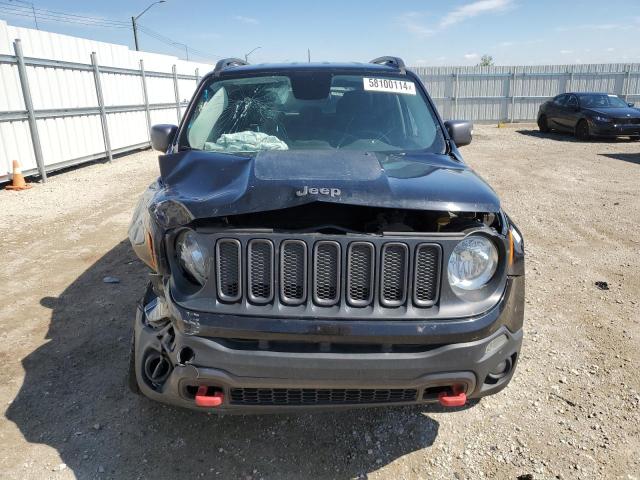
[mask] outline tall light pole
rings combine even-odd
[[[263,47],[259,46],[257,47],[256,47],[249,52],[244,55],[246,63],[247,61],[248,63],[248,56],[252,53],[261,48]]]
[[[135,47],[136,51],[139,51],[139,46],[137,32],[137,20],[152,7],[157,4],[163,3],[167,0],[159,0],[152,3],[145,8],[141,13],[134,17],[134,16],[131,17],[134,37]]]

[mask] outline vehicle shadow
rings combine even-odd
[[[620,160],[640,165],[640,152],[636,153],[602,153],[598,155],[600,156]]]
[[[125,384],[131,328],[136,302],[146,284],[146,268],[133,256],[128,241],[122,241],[69,285],[58,298],[45,297],[40,302],[53,310],[46,343],[23,359],[25,378],[21,389],[7,411],[6,417],[17,425],[27,441],[47,445],[57,450],[62,460],[77,478],[192,478],[196,477],[239,478],[366,478],[368,474],[404,455],[432,445],[438,433],[438,422],[429,417],[425,408],[404,408],[356,410],[327,413],[249,417],[239,416],[216,416],[164,406],[130,393]],[[113,284],[102,283],[105,276],[118,277],[121,283]]]
[[[573,134],[569,133],[553,131],[547,132],[541,132],[537,129],[521,129],[515,131],[522,135],[538,138],[549,139],[562,142],[585,143],[627,143],[635,141],[626,137],[618,138],[591,138],[588,140],[578,140]]]

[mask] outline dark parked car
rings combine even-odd
[[[367,64],[321,64],[249,65],[238,59],[223,60],[202,79],[180,125],[153,126],[151,143],[159,152],[160,178],[142,195],[128,233],[135,252],[152,269],[149,286],[137,309],[130,366],[130,388],[158,401],[217,412],[248,412],[440,402],[444,407],[463,406],[467,400],[499,392],[512,378],[521,346],[524,302],[524,256],[522,235],[502,209],[496,193],[464,163],[457,147],[471,143],[472,124],[461,121],[442,122],[422,82],[396,57],[381,57]]]
[[[633,103],[628,103],[616,95],[601,93],[564,93],[553,98],[540,106],[537,121],[540,131],[545,132],[552,130],[564,131],[574,133],[576,137],[582,140],[587,140],[592,137],[617,137],[626,136],[636,139],[640,139],[640,110],[634,107]]]

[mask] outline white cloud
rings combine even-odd
[[[570,54],[573,53],[573,50],[563,49],[564,50],[560,50],[560,53],[564,55]]]
[[[398,16],[397,20],[403,29],[418,37],[428,37],[433,35],[439,31],[470,18],[487,13],[504,10],[512,5],[513,0],[478,0],[461,6],[447,13],[438,23],[431,26],[425,23],[425,13],[413,11],[406,12]]]
[[[423,19],[424,15],[419,12],[406,12],[398,17],[398,21],[405,30],[418,37],[427,37],[432,35],[435,33],[433,29],[426,27],[423,23]]]
[[[464,55],[464,58],[467,60],[476,60],[480,58],[480,55],[477,53],[468,53]]]
[[[440,22],[440,27],[443,28],[450,26],[470,18],[486,13],[503,10],[511,5],[512,0],[480,0],[459,7],[448,13]]]
[[[259,22],[256,18],[239,15],[235,15],[233,18],[238,21],[242,23],[251,24],[258,24]]]
[[[612,52],[616,50],[614,49],[616,48],[610,47],[605,50],[608,52]]]

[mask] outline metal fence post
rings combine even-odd
[[[630,85],[631,79],[631,70],[632,66],[628,65],[626,73],[626,79],[624,87],[623,85],[624,91],[624,97],[626,102],[628,102],[629,93],[631,84]]]
[[[571,92],[573,89],[574,70],[574,68],[575,67],[571,66],[569,74],[569,84],[567,89],[565,89],[569,92]]]
[[[454,107],[454,113],[453,118],[457,118],[458,116],[458,107],[459,85],[459,73],[457,70],[454,75],[455,79],[455,86]]]
[[[38,171],[43,182],[46,182],[47,178],[37,124],[33,105],[23,53],[20,39],[15,39],[14,44],[14,49],[16,57],[19,76],[24,102],[27,112],[32,144]]]
[[[513,123],[515,118],[515,92],[516,72],[517,68],[515,66],[511,77],[510,78],[509,87],[511,98],[511,103],[510,122]]]
[[[175,63],[172,67],[173,78],[175,97],[178,124],[181,120],[181,113],[180,100],[177,73],[176,66]]]
[[[195,68],[195,75],[196,85],[198,84],[200,79],[199,74],[199,68]]]
[[[93,68],[94,80],[96,91],[101,120],[103,135],[105,149],[105,153],[110,163],[113,160],[111,146],[106,113],[102,89],[100,75],[96,52],[91,52],[91,63]]]
[[[146,76],[144,66],[143,59],[140,59],[140,70],[143,95],[144,104],[146,117],[147,127],[147,135],[150,141],[150,135],[151,123],[149,103],[147,87],[146,82]]]

